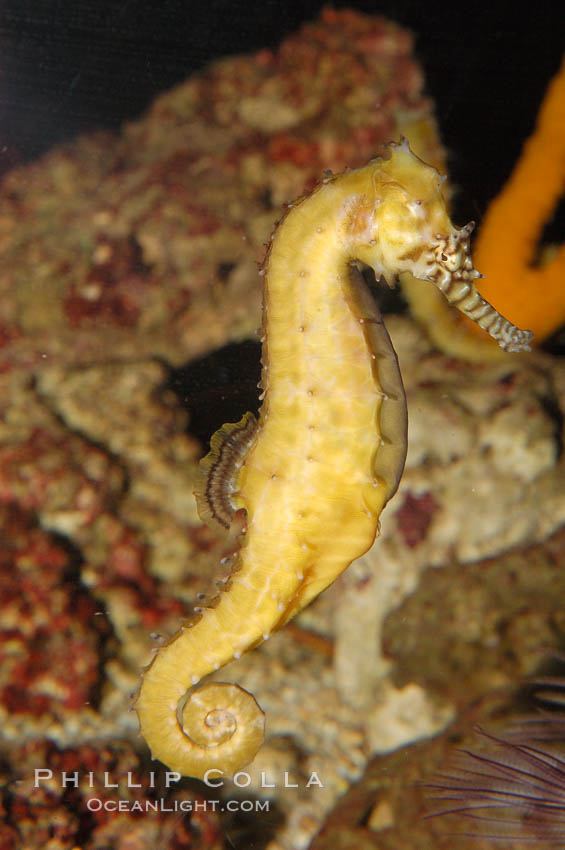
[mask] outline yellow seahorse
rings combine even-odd
[[[453,305],[482,325],[506,350],[528,350],[531,333],[514,327],[478,295],[468,244],[472,224],[459,229],[450,224],[438,172],[415,157],[405,140],[361,169],[326,178],[311,194],[293,203],[275,230],[264,265],[262,406],[257,424],[250,413],[237,424],[224,426],[212,439],[212,450],[202,464],[203,482],[197,496],[201,516],[226,528],[239,519],[241,544],[234,570],[225,589],[195,622],[185,624],[145,670],[136,704],[142,732],[154,756],[182,775],[204,778],[211,768],[229,776],[252,760],[263,740],[264,715],[250,694],[225,682],[194,688],[203,677],[251,649],[287,622],[374,544],[381,510],[397,488],[406,454],[406,404],[396,356],[378,310],[358,268],[363,263],[390,283],[402,271],[435,284]]]

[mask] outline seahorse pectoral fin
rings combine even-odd
[[[238,423],[225,423],[213,435],[210,442],[210,451],[200,462],[199,476],[194,493],[200,518],[214,530],[224,533],[229,532],[239,506],[234,504],[238,477],[242,464],[256,437],[257,421],[252,412],[247,412]]]

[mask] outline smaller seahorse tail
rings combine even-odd
[[[517,327],[504,317],[488,302],[481,296],[473,284],[452,281],[448,288],[442,289],[440,285],[437,286],[444,294],[449,304],[455,307],[488,333],[499,344],[500,348],[507,352],[522,352],[531,350],[530,343],[534,334],[528,330],[524,330]]]
[[[454,228],[447,238],[435,249],[442,259],[427,276],[445,297],[449,304],[454,307],[488,333],[505,352],[522,352],[531,350],[530,343],[533,337],[531,330],[524,330],[517,327],[504,317],[487,301],[479,293],[474,283],[475,279],[481,277],[480,272],[473,268],[469,247],[469,238],[475,224],[471,222],[461,228]]]
[[[138,714],[141,732],[153,755],[178,774],[204,779],[208,771],[217,771],[213,776],[231,776],[253,759],[264,740],[264,714],[251,694],[236,685],[225,683],[209,683],[195,689],[195,676],[188,677],[186,659],[196,654],[191,627],[185,626],[168,644],[160,649],[153,662],[144,672],[140,691],[134,706]]]
[[[428,335],[437,348],[454,357],[472,362],[494,362],[507,358],[508,354],[484,334],[470,331],[475,325],[464,323],[460,313],[460,318],[446,306],[446,299],[436,287],[422,287],[422,282],[407,271],[399,276],[403,294],[408,302],[411,315],[425,328]]]

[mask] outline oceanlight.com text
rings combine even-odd
[[[147,813],[151,812],[168,813],[183,812],[268,812],[270,808],[270,800],[229,800],[225,801],[213,800],[167,800],[163,798],[130,801],[125,799],[115,800],[102,799],[97,797],[87,799],[86,805],[89,811],[94,812],[104,811],[109,812]]]

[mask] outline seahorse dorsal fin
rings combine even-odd
[[[240,469],[255,439],[257,428],[257,420],[251,412],[247,412],[238,423],[226,423],[215,432],[210,441],[210,451],[200,462],[199,477],[194,490],[199,517],[214,530],[224,533],[229,531],[239,506],[234,501],[234,497],[237,492],[237,481]]]

